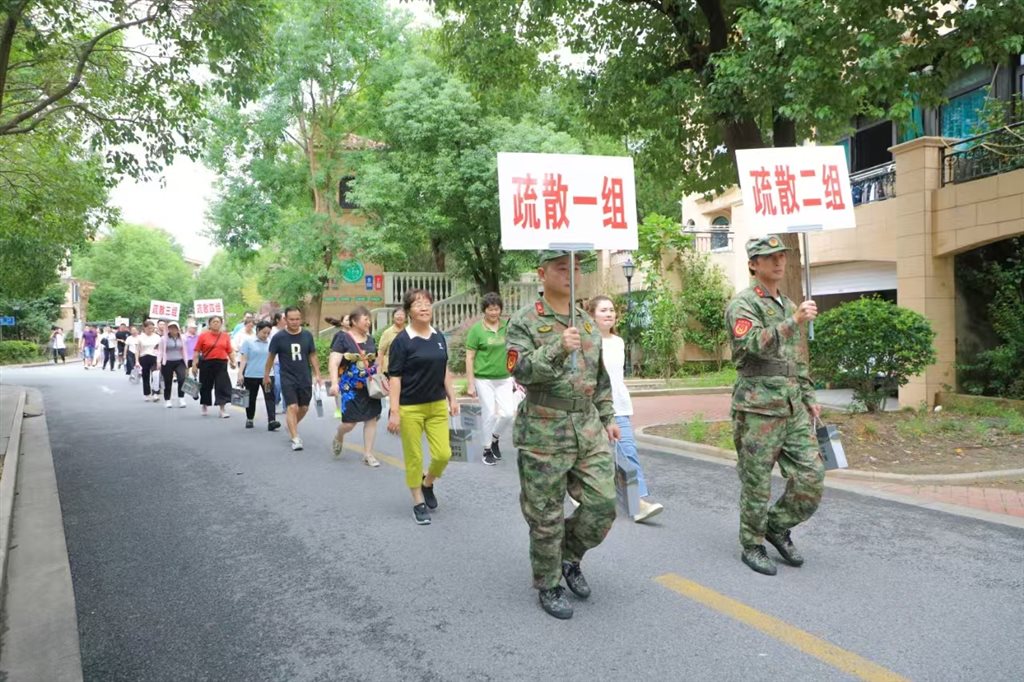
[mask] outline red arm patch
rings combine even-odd
[[[744,337],[753,327],[753,323],[747,319],[737,319],[732,330],[735,338],[740,339]]]
[[[535,302],[535,310],[538,315],[545,315],[545,309],[544,305],[542,301],[539,300]]]
[[[512,373],[517,365],[519,354],[517,350],[511,349],[507,351],[506,370],[510,373]]]

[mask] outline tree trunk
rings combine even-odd
[[[306,316],[306,320],[309,324],[309,328],[315,339],[319,337],[321,326],[322,301],[323,295],[321,291],[312,295],[307,305]]]

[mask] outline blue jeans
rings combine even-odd
[[[637,481],[639,497],[643,498],[648,496],[648,490],[642,467],[638,458],[638,453],[633,429],[629,416],[615,416],[615,423],[619,426],[620,434],[619,448],[628,461],[635,465],[637,469]]]
[[[274,387],[275,404],[281,403],[282,399],[281,392],[281,386],[280,365],[275,363],[274,368]]]

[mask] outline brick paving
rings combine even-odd
[[[729,418],[730,398],[728,393],[716,394],[656,396],[647,396],[637,393],[632,396],[634,410],[633,425],[639,427],[663,423],[672,423],[691,419],[695,414],[702,414],[706,420],[720,420]]]
[[[1024,518],[1024,491],[987,487],[982,483],[966,485],[917,484],[850,480],[842,479],[846,482],[869,488],[918,498],[922,500],[939,502]],[[633,395],[634,414],[633,423],[635,427],[640,427],[663,423],[671,423],[692,419],[695,414],[702,414],[706,420],[729,419],[730,394],[717,394],[658,396],[645,396],[638,393]]]

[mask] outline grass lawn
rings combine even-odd
[[[854,414],[827,411],[823,417],[825,422],[838,425],[850,467],[854,469],[908,474],[953,473],[1024,468],[1024,417],[1012,410],[986,407],[948,409],[938,412],[919,412],[908,410],[894,413]],[[690,420],[646,429],[648,434],[711,445],[733,450],[731,422],[727,421],[708,422],[699,414]]]

